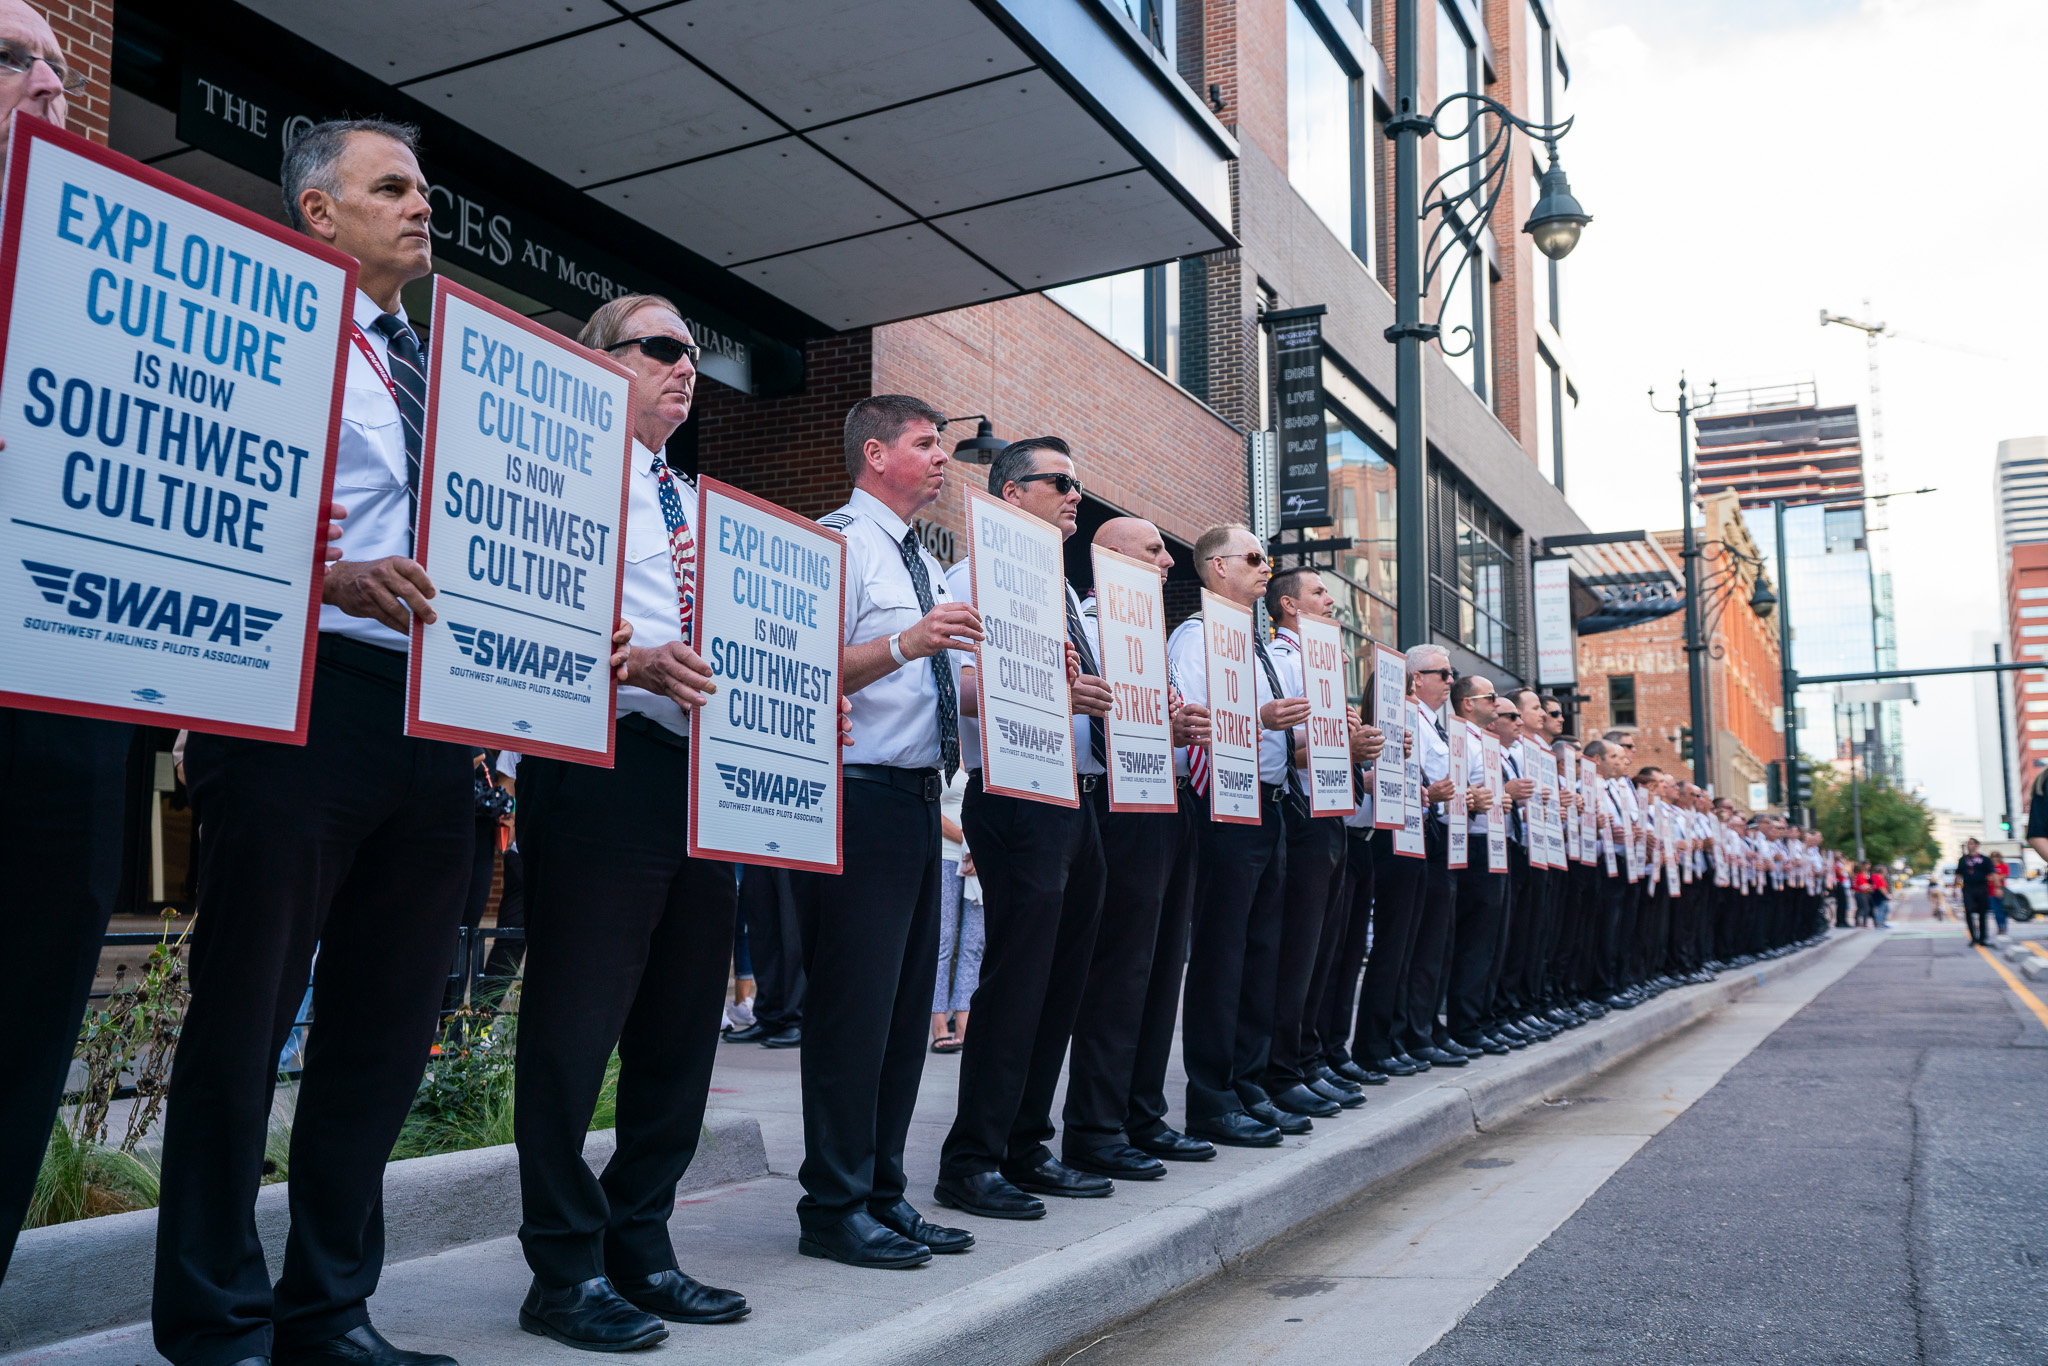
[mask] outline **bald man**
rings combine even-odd
[[[0,707],[0,826],[9,833],[0,850],[0,885],[7,889],[1,921],[17,970],[0,996],[0,1037],[7,1040],[7,1058],[0,1066],[0,1280],[4,1276],[45,1150],[120,879],[126,769],[134,731],[130,724]],[[15,110],[62,127],[67,116],[66,93],[83,88],[83,74],[70,71],[48,22],[21,0],[0,0],[0,43],[28,64],[22,69],[0,69],[0,129]]]
[[[1182,777],[1175,780],[1179,809],[1171,813],[1111,812],[1106,784],[1094,791],[1107,875],[1102,915],[1072,1040],[1063,1127],[1063,1160],[1071,1167],[1114,1178],[1155,1180],[1167,1171],[1162,1160],[1204,1160],[1215,1155],[1212,1144],[1176,1132],[1166,1122],[1165,1082],[1179,998],[1192,900],[1195,830],[1204,813]],[[1156,567],[1164,579],[1175,564],[1157,527],[1142,518],[1113,518],[1096,531],[1092,544]],[[1202,706],[1180,705],[1172,677],[1168,679],[1175,748],[1207,742],[1209,713]],[[1097,600],[1092,591],[1082,608],[1084,629],[1100,658]]]

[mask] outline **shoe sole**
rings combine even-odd
[[[1167,1152],[1141,1148],[1139,1150],[1163,1161],[1205,1161],[1212,1160],[1216,1154],[1212,1145],[1208,1151],[1199,1153],[1185,1152]]]
[[[1069,1158],[1061,1158],[1064,1164],[1075,1169],[1110,1180],[1160,1180],[1166,1173],[1163,1165],[1153,1170],[1108,1172],[1082,1165]]]
[[[835,1256],[823,1248],[804,1239],[800,1239],[798,1249],[801,1255],[824,1260],[829,1260],[858,1269],[910,1269],[923,1265],[931,1259],[932,1253],[927,1251],[921,1256],[891,1260],[876,1260],[849,1262]]]
[[[715,1315],[693,1316],[682,1316],[651,1309],[629,1300],[636,1307],[668,1322],[695,1325],[710,1325],[736,1321],[751,1314],[751,1305],[745,1305],[735,1310]]]
[[[764,1040],[761,1044],[764,1048],[778,1050],[801,1048],[801,1041],[778,1043]]]
[[[1002,1211],[978,1206],[949,1196],[936,1188],[933,1197],[941,1206],[980,1217],[1018,1221],[1030,1221],[1044,1218],[1046,1211],[1043,1205],[1037,1211]]]
[[[1202,1135],[1201,1139],[1214,1145],[1247,1148],[1267,1148],[1280,1146],[1284,1134],[1278,1134],[1271,1140],[1234,1139],[1220,1136]]]
[[[1084,1199],[1091,1198],[1106,1198],[1114,1194],[1113,1182],[1108,1188],[1100,1190],[1073,1190],[1062,1188],[1057,1189],[1034,1184],[1028,1186],[1006,1177],[1013,1186],[1027,1194],[1043,1199],[1047,1197]]]
[[[519,1326],[528,1333],[548,1338],[569,1347],[581,1350],[603,1352],[624,1352],[642,1350],[658,1344],[669,1336],[667,1328],[661,1327],[630,1341],[618,1343],[604,1343],[575,1339],[553,1328],[538,1317],[521,1308],[518,1317]]]

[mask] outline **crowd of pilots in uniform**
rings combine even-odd
[[[1271,1146],[1362,1103],[1367,1087],[1528,1044],[1815,932],[1818,850],[1778,822],[1748,822],[1653,768],[1635,772],[1625,734],[1577,747],[1601,780],[1569,867],[1532,867],[1524,841],[1533,749],[1569,750],[1556,701],[1455,674],[1435,646],[1407,652],[1409,727],[1429,801],[1421,856],[1399,853],[1366,796],[1386,738],[1353,713],[1348,731],[1360,801],[1352,817],[1312,817],[1302,795],[1300,614],[1333,610],[1317,573],[1273,569],[1250,531],[1232,524],[1200,535],[1193,559],[1205,587],[1272,620],[1258,667],[1260,822],[1209,819],[1205,645],[1198,617],[1169,639],[1178,810],[1136,813],[1108,809],[1095,605],[1068,588],[1068,662],[1080,804],[1065,808],[987,792],[973,774],[960,813],[985,892],[986,952],[933,1201],[976,1218],[1038,1219],[1057,1198],[1097,1198],[1228,1146]],[[428,204],[409,128],[364,120],[315,126],[288,153],[282,179],[292,225],[360,263],[310,722],[304,746],[194,734],[184,760],[199,833],[191,993],[165,1110],[153,1321],[157,1348],[178,1366],[329,1362],[453,1366],[385,1341],[368,1317],[383,1258],[382,1172],[428,1060],[473,858],[472,752],[403,733],[410,620],[434,620],[434,587],[410,553],[426,381],[400,287],[431,272]],[[747,1300],[681,1273],[666,1224],[701,1130],[731,958],[736,894],[732,864],[689,857],[684,793],[691,714],[716,687],[688,640],[695,493],[661,455],[693,401],[695,345],[674,304],[641,294],[605,304],[579,338],[632,369],[634,413],[614,768],[529,757],[517,773],[527,941],[515,1070],[524,1249],[533,1274],[518,1323],[576,1348],[652,1346],[675,1324],[737,1320]],[[926,1220],[903,1170],[936,973],[941,787],[980,762],[972,658],[982,619],[911,527],[949,479],[940,412],[914,397],[885,394],[856,403],[844,424],[850,499],[822,522],[845,537],[843,873],[790,875],[806,978],[798,1252],[858,1267],[902,1268],[972,1248],[973,1233]],[[9,1254],[55,1113],[118,877],[126,724],[12,709],[0,711],[15,955],[28,957],[0,1007],[10,1052],[0,1112],[0,1217]],[[290,1155],[291,1231],[273,1284],[253,1218],[279,1057],[310,975],[319,1016],[306,1041]],[[1082,485],[1066,444],[1043,437],[1011,444],[990,466],[988,491],[1074,535]],[[40,17],[4,0],[0,40],[43,57],[10,87],[26,112],[62,122],[61,54]],[[1509,870],[1447,866],[1447,798],[1463,782],[1477,851],[1488,821],[1507,821]],[[1490,732],[1507,750],[1500,806],[1477,765],[1449,774],[1449,725]],[[616,1154],[594,1175],[580,1150],[613,1052],[619,1057]],[[1151,523],[1120,517],[1093,539],[1166,572],[1174,561]],[[1179,1128],[1169,1123],[1168,1058],[1179,1027],[1187,1085]]]

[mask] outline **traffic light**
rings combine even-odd
[[[2012,824],[2009,818],[2001,817],[1999,824],[2002,838],[2006,839],[2010,839],[2012,831]]]
[[[1767,805],[1774,807],[1782,805],[1784,800],[1784,786],[1782,774],[1782,765],[1780,761],[1770,761],[1766,766]]]
[[[1811,767],[1804,760],[1792,760],[1795,777],[1794,786],[1798,803],[1803,807],[1811,808],[1813,797],[1813,780]]]
[[[1693,741],[1692,730],[1690,726],[1680,726],[1680,756],[1682,761],[1688,764],[1693,763]]]

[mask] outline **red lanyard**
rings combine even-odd
[[[379,360],[359,325],[351,321],[350,336],[352,342],[368,362],[391,396],[395,404],[400,404],[400,397],[395,385],[385,367]]]

